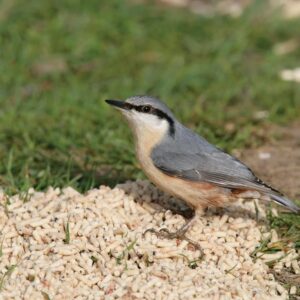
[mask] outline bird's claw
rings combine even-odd
[[[162,228],[158,230],[153,229],[155,228],[149,228],[151,229],[147,229],[143,234],[144,235],[148,232],[154,233],[157,236],[163,238],[173,239],[176,238],[180,238],[183,236],[179,234],[181,233],[175,232],[171,232],[167,229],[166,228]]]
[[[170,232],[169,230],[165,228],[161,228],[160,230],[156,230],[153,228],[148,229],[144,232],[143,236],[144,235],[148,232],[154,233],[157,236],[161,238],[173,239],[186,240],[189,244],[193,246],[195,250],[199,250],[201,251],[201,255],[203,255],[203,252],[201,246],[197,243],[193,241],[185,235],[186,232],[188,228],[186,227],[182,228],[180,228],[180,229],[174,232]]]

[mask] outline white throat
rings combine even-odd
[[[159,118],[155,115],[138,112],[133,111],[129,113],[124,113],[125,116],[129,123],[129,124],[133,131],[136,145],[139,149],[141,145],[141,147],[151,148],[151,149],[159,143],[166,134],[168,134],[169,128],[169,123],[164,119]]]

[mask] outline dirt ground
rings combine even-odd
[[[213,16],[217,14],[223,15],[229,15],[233,17],[237,17],[241,15],[244,10],[251,2],[251,0],[219,0],[215,1],[205,0],[158,0],[158,3],[174,6],[181,7],[185,7],[194,13],[206,16]]]
[[[206,16],[223,15],[228,15],[234,17],[239,17],[243,12],[254,0],[189,0],[157,0],[157,2],[167,5],[178,7],[183,7],[187,8],[194,13]],[[268,2],[272,8],[276,10],[280,10],[285,18],[295,18],[300,16],[300,0],[269,0]]]
[[[239,158],[244,162],[262,179],[287,195],[293,199],[300,200],[300,122],[298,122],[285,127],[281,127],[275,126],[269,129],[270,131],[265,134],[276,137],[260,148],[243,150]]]

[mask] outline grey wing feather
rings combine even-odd
[[[299,213],[300,209],[292,201],[285,197],[279,192],[256,177],[254,173],[245,165],[237,159],[210,144],[204,139],[186,128],[182,127],[177,132],[176,140],[167,138],[159,145],[153,149],[151,155],[154,165],[163,172],[171,176],[175,176],[186,180],[212,183],[218,186],[233,189],[253,189],[268,195],[276,202],[287,207],[293,211]]]
[[[232,157],[232,162],[224,162],[224,160],[212,160],[211,156],[199,155],[190,155],[192,154],[182,155],[175,153],[169,152],[164,155],[159,155],[159,151],[153,151],[153,160],[156,167],[169,175],[179,177],[186,180],[208,182],[223,187],[233,189],[253,189],[269,195],[271,199],[296,213],[300,213],[300,208],[289,199],[285,197],[278,191],[264,183],[253,174],[247,167],[237,160]],[[237,162],[241,166],[237,167]],[[230,164],[233,168],[230,170]],[[229,171],[229,174],[223,173]]]
[[[169,175],[179,177],[186,180],[195,181],[201,181],[215,184],[223,187],[235,189],[242,189],[251,188],[265,193],[270,191],[277,192],[265,184],[256,177],[250,169],[237,159],[226,153],[212,146],[208,149],[203,149],[194,153],[181,153],[175,149],[172,151],[166,151],[166,147],[158,147],[154,149],[151,155],[155,166]]]

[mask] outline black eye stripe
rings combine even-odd
[[[125,103],[124,106],[125,109],[130,110],[135,110],[139,112],[149,112],[154,108],[149,105],[139,105],[139,106],[128,103]]]
[[[150,106],[143,106],[142,108],[142,112],[147,113],[151,111],[152,107]]]
[[[162,119],[166,120],[169,124],[170,128],[169,129],[169,134],[173,137],[175,133],[175,128],[174,121],[169,115],[162,111],[149,105],[135,105],[128,103],[126,103],[124,108],[130,110],[136,110],[136,111],[150,114],[155,115],[159,118]]]
[[[133,105],[129,103],[125,103],[124,105],[124,109],[130,110],[134,108],[134,105]]]
[[[173,137],[175,133],[175,128],[174,121],[169,115],[158,109],[154,109],[154,113],[153,114],[157,116],[161,119],[165,119],[169,124],[170,128],[169,126],[169,134]]]

